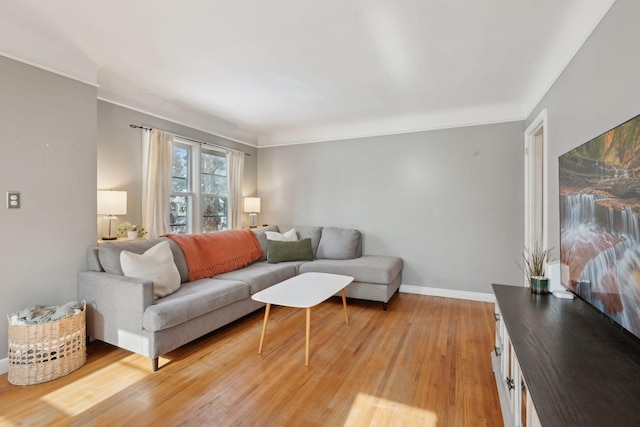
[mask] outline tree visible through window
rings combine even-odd
[[[228,191],[227,178],[227,165],[226,156],[203,151],[200,155],[200,173],[201,175],[200,184],[202,199],[202,231],[206,232],[223,230],[228,228],[228,224],[227,195]]]
[[[190,191],[190,164],[191,148],[182,146],[174,145],[173,151],[172,168],[172,180],[170,202],[170,232],[177,234],[190,233],[190,221],[188,221],[190,210],[189,208],[191,199],[193,195]]]
[[[192,144],[176,139],[174,145],[172,163],[172,172],[170,204],[170,232],[177,234],[220,231],[228,228],[228,194],[227,163],[225,154],[200,145]]]

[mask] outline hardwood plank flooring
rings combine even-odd
[[[502,426],[502,418],[490,360],[494,337],[493,304],[408,294],[396,294],[385,313],[379,303],[348,300],[350,324],[346,326],[341,298],[333,298],[311,310],[311,353],[308,367],[304,366],[305,344],[305,310],[272,306],[262,356],[258,352],[264,309],[161,357],[159,371],[153,373],[148,359],[100,342],[89,344],[87,364],[71,374],[43,384],[18,387],[8,383],[7,374],[0,376],[0,425],[155,426],[451,426]]]

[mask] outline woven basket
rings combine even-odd
[[[41,324],[29,325],[12,325],[9,320],[8,335],[8,356],[9,362],[8,381],[15,385],[32,385],[52,380],[65,375],[81,367],[86,362],[86,326],[85,322],[86,308],[86,303],[82,300],[82,311],[70,317],[59,320]]]

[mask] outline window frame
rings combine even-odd
[[[186,234],[200,233],[203,232],[203,219],[204,215],[202,203],[204,197],[221,197],[226,199],[226,207],[227,229],[230,229],[229,200],[228,162],[226,164],[227,170],[227,190],[226,194],[217,194],[203,193],[201,185],[202,164],[201,163],[201,154],[205,153],[223,157],[226,163],[227,159],[226,153],[223,150],[214,148],[201,143],[193,142],[178,137],[174,137],[173,146],[187,150],[189,162],[187,169],[187,191],[183,192],[173,191],[173,183],[171,186],[169,197],[187,197],[187,230]],[[172,150],[172,169],[174,159]]]

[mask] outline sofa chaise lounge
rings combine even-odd
[[[336,228],[270,226],[253,230],[263,254],[260,259],[244,267],[207,278],[189,281],[189,268],[182,248],[168,237],[145,240],[104,242],[95,248],[90,248],[88,255],[88,271],[79,272],[79,297],[87,302],[87,336],[151,358],[153,371],[157,370],[160,356],[261,308],[264,304],[253,300],[250,296],[261,290],[301,273],[318,272],[350,275],[355,279],[345,290],[347,297],[382,302],[384,311],[389,300],[400,287],[403,263],[400,258],[389,256],[362,256],[362,236],[358,230]],[[154,298],[154,281],[124,276],[120,258],[121,252],[126,251],[141,254],[163,241],[168,241],[181,281],[179,290],[162,297]],[[267,231],[284,233],[295,228],[298,239],[310,239],[314,260],[271,263],[267,258]]]

